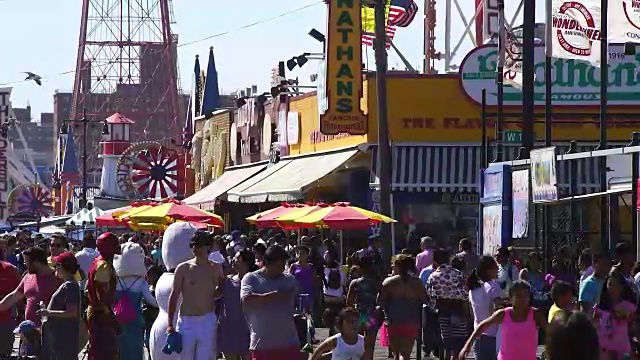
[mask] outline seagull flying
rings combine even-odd
[[[28,75],[25,79],[25,81],[28,80],[33,80],[34,82],[40,86],[42,85],[42,77],[39,75],[35,74],[31,72],[23,72]]]

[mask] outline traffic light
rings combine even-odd
[[[0,136],[4,138],[7,138],[8,136],[9,123],[7,122],[0,124]]]

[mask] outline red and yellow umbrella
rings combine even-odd
[[[182,203],[178,201],[170,201],[165,203],[155,206],[133,214],[128,214],[128,219],[133,225],[142,223],[151,224],[156,224],[160,226],[164,226],[177,221],[187,221],[204,223],[214,226],[223,227],[224,223],[221,217],[217,215],[201,209],[188,205]]]
[[[318,204],[297,209],[283,215],[276,218],[277,225],[284,229],[293,229],[301,227],[300,225],[296,223],[297,219],[304,217],[318,210],[323,208],[323,205],[326,206],[326,204]],[[306,225],[302,227],[307,227]]]
[[[281,206],[259,213],[245,219],[250,223],[254,224],[260,227],[275,227],[279,226],[277,219],[282,216],[286,216],[289,214],[296,213],[298,210],[311,208],[311,206],[307,204],[296,204],[282,203]],[[302,216],[301,214],[296,217]]]
[[[397,221],[387,216],[363,209],[358,207],[352,206],[348,203],[338,203],[329,205],[321,204],[317,205],[318,209],[314,210],[307,214],[292,221],[291,224],[300,227],[325,227],[342,230],[353,229],[365,229],[370,226],[380,223],[391,223]]]
[[[103,214],[97,217],[96,218],[96,226],[102,226],[113,227],[126,225],[126,217],[130,214],[144,210],[152,207],[157,203],[151,202],[135,202],[128,206],[114,209],[107,211]]]

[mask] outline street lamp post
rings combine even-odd
[[[82,190],[81,197],[82,195],[80,206],[82,208],[86,208],[87,204],[87,125],[95,123],[99,121],[93,121],[88,119],[86,113],[86,108],[83,108],[83,117],[78,120],[71,119],[67,120],[64,120],[60,130],[60,134],[64,135],[68,134],[68,123],[78,123],[82,124]],[[101,121],[103,124],[102,135],[109,135],[109,130],[106,119]]]

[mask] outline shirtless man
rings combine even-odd
[[[173,287],[169,300],[167,333],[178,331],[182,337],[182,350],[179,355],[179,359],[198,360],[214,360],[217,354],[216,343],[217,317],[215,311],[215,302],[221,295],[221,290],[225,279],[222,266],[210,261],[208,257],[212,247],[212,239],[206,233],[196,233],[192,239],[190,245],[194,253],[194,258],[179,265],[175,271]],[[176,329],[171,325],[176,315],[178,301],[182,298]]]

